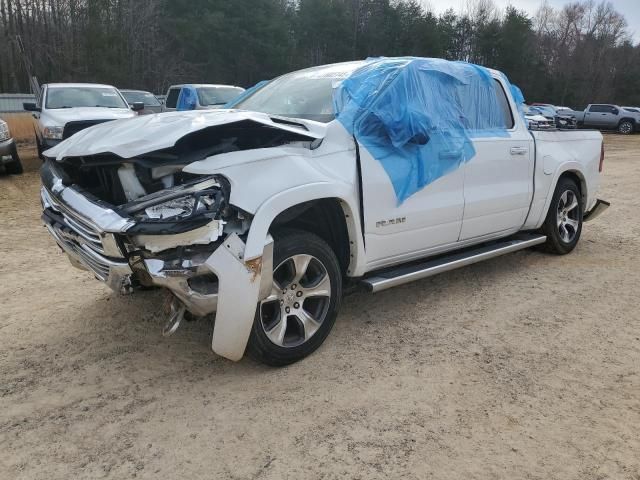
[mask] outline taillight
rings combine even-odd
[[[605,152],[604,141],[601,145],[601,152],[599,166],[599,172],[602,172],[603,170],[603,165],[605,156]]]

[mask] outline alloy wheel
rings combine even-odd
[[[260,303],[260,321],[265,333],[271,342],[280,347],[296,347],[308,341],[318,330],[327,316],[331,299],[331,280],[324,265],[314,256],[302,254],[297,254],[286,259],[274,269],[272,290],[269,296]]]
[[[564,243],[571,243],[575,238],[578,232],[580,221],[579,217],[580,211],[577,196],[572,190],[566,190],[561,196],[558,203],[557,212],[557,224],[560,237]]]
[[[619,130],[619,132],[623,134],[629,134],[632,132],[633,128],[632,124],[628,122],[624,122],[620,125]]]

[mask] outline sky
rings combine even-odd
[[[640,0],[610,0],[616,9],[627,18],[628,30],[636,42],[640,42]],[[510,4],[519,9],[527,12],[533,16],[536,12],[542,3],[542,0],[494,0],[494,2],[499,8],[504,8]],[[422,3],[426,6],[430,6],[435,12],[440,13],[449,8],[453,8],[456,10],[462,10],[467,0],[423,0]],[[572,2],[569,0],[548,0],[550,5],[556,8],[561,8],[562,6]]]

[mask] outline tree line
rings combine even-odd
[[[425,56],[468,61],[503,70],[523,91],[527,100],[579,107],[596,102],[640,105],[640,90],[636,87],[640,74],[640,46],[631,40],[625,18],[607,1],[579,0],[556,10],[544,2],[534,17],[511,6],[502,11],[490,0],[470,0],[463,11],[450,10],[438,15],[415,0],[0,0],[0,92],[29,92],[28,69],[42,82],[87,81],[113,84],[121,88],[140,88],[162,94],[171,83],[228,83],[246,87],[289,71],[314,65],[379,56]]]

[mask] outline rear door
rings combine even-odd
[[[484,134],[480,131],[474,135],[473,143],[477,154],[465,165],[464,191],[465,207],[460,240],[465,241],[487,237],[506,236],[519,230],[524,223],[530,206],[534,165],[533,139],[521,120],[516,121],[518,113],[515,105],[511,102],[501,81],[495,78],[494,91],[503,112],[503,125],[496,125]]]

